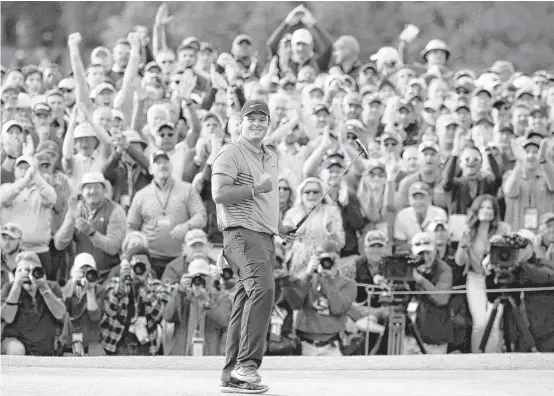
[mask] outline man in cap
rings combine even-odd
[[[345,115],[347,120],[355,119],[356,120],[361,120],[362,110],[363,110],[362,105],[362,100],[360,96],[356,93],[349,93],[344,97],[343,106],[344,110],[343,111]]]
[[[65,104],[66,110],[66,116],[70,116],[71,111],[76,102],[75,91],[75,79],[71,76],[61,80],[58,85],[58,89],[62,92]]]
[[[152,266],[159,280],[168,263],[181,255],[181,246],[187,232],[191,229],[205,227],[207,219],[206,210],[200,197],[192,184],[177,179],[172,176],[172,165],[168,153],[158,149],[151,156],[149,171],[153,178],[152,182],[135,194],[128,212],[127,221],[127,229],[144,232],[149,237],[149,245],[152,255]]]
[[[541,105],[536,105],[531,108],[529,116],[529,127],[531,128],[539,134],[544,137],[548,136],[548,126],[549,122],[548,115],[548,109]]]
[[[515,136],[518,137],[525,135],[527,129],[530,116],[530,107],[523,103],[516,101],[512,108],[512,116],[511,123],[512,123]]]
[[[16,180],[12,183],[5,183],[0,188],[2,208],[2,222],[7,223],[12,222],[20,225],[23,229],[22,248],[37,253],[47,273],[51,270],[51,260],[49,248],[52,233],[51,210],[56,201],[57,197],[55,190],[42,176],[38,171],[36,162],[32,157],[22,156],[15,161],[14,175]]]
[[[100,282],[104,282],[112,268],[119,264],[119,252],[125,233],[125,212],[122,207],[108,198],[111,188],[101,172],[88,172],[83,175],[78,191],[82,199],[78,200],[76,196],[70,196],[68,203],[68,211],[60,228],[54,236],[55,248],[62,251],[75,240],[77,254],[84,252],[92,254],[98,267]]]
[[[527,137],[522,141],[513,140],[512,150],[517,162],[513,170],[506,173],[502,186],[506,204],[506,210],[505,221],[511,225],[512,229],[526,228],[534,231],[538,230],[540,216],[545,213],[554,211],[554,164],[551,158],[546,155],[547,141],[536,135]]]
[[[239,68],[239,72],[244,78],[253,76],[258,78],[261,76],[262,66],[259,62],[255,54],[253,44],[251,37],[245,34],[240,34],[233,40],[231,52]]]
[[[164,351],[165,355],[182,356],[211,356],[220,355],[224,350],[227,326],[231,316],[232,306],[231,298],[224,292],[216,288],[210,264],[200,257],[191,261],[186,270],[182,270],[177,281],[170,283],[177,286],[173,292],[164,310],[164,318],[168,324],[175,324],[171,350]],[[198,339],[201,339],[201,348],[197,347]]]
[[[20,122],[14,120],[3,123],[1,136],[2,140],[2,149],[1,156],[2,160],[1,175],[1,183],[8,183],[14,181],[14,167],[16,159],[22,155],[23,151],[23,145],[26,141],[25,128]]]
[[[508,122],[509,123],[502,123],[496,124],[493,130],[493,143],[498,152],[498,155],[495,154],[495,158],[500,168],[501,174],[504,174],[507,170],[511,170],[515,165],[515,158],[512,152],[512,141],[516,138],[512,124]]]
[[[511,121],[511,111],[512,105],[508,97],[500,97],[496,98],[493,102],[492,113],[493,121],[495,124],[509,122]]]
[[[397,252],[407,252],[409,241],[416,234],[423,231],[433,219],[438,218],[447,219],[447,215],[444,209],[432,205],[428,185],[420,181],[417,181],[409,186],[409,206],[399,211],[396,216],[394,224],[394,239]]]
[[[245,103],[241,111],[240,123],[241,135],[238,140],[223,147],[214,161],[212,173],[212,194],[218,210],[218,223],[224,234],[224,250],[225,258],[239,278],[228,333],[226,353],[226,362],[222,375],[222,389],[246,389],[258,391],[268,388],[260,384],[261,378],[257,372],[263,358],[265,341],[274,300],[274,286],[273,271],[275,257],[270,254],[274,249],[274,235],[279,235],[289,243],[293,241],[294,235],[287,235],[295,230],[290,227],[281,227],[279,215],[279,193],[277,188],[279,172],[276,155],[262,144],[270,124],[270,113],[266,103],[258,100],[250,100]],[[244,241],[244,249],[234,243],[238,238]],[[254,278],[248,274],[257,274]]]
[[[423,339],[426,353],[431,354],[446,354],[449,343],[454,341],[453,327],[448,306],[450,295],[442,293],[433,295],[432,291],[446,291],[452,289],[452,271],[449,265],[438,257],[433,233],[421,232],[411,238],[411,254],[419,259],[423,263],[412,271],[416,286],[416,290],[430,292],[421,296],[417,309],[416,320],[415,324],[419,330]]]
[[[40,141],[46,140],[50,140],[61,141],[60,137],[57,136],[54,129],[52,124],[53,122],[52,112],[50,106],[45,103],[37,103],[33,108],[31,119],[33,123],[34,129]],[[38,146],[38,141],[36,143]]]
[[[150,274],[151,258],[148,248],[141,246],[136,246],[129,249],[126,256],[122,260],[120,267],[119,275],[110,279],[105,288],[106,292],[103,304],[103,315],[100,321],[100,340],[107,355],[126,356],[132,355],[147,356],[155,355],[158,351],[158,325],[162,323],[164,309],[170,297],[168,285],[164,285]]]
[[[112,51],[113,59],[113,65],[111,70],[108,74],[109,79],[113,82],[115,86],[119,86],[122,79],[123,79],[125,71],[129,62],[131,53],[131,44],[128,39],[121,38],[116,41]]]
[[[506,83],[510,81],[515,71],[512,63],[508,61],[504,60],[496,60],[490,69],[491,72],[496,74],[501,82]]]
[[[13,282],[16,268],[16,256],[21,250],[21,241],[23,234],[22,228],[17,223],[7,223],[2,226],[1,233],[1,266],[0,264],[1,282],[2,285]]]
[[[442,174],[440,153],[440,149],[437,143],[430,140],[426,140],[418,145],[418,159],[419,167],[418,172],[405,177],[400,183],[398,189],[399,196],[397,202],[397,207],[399,210],[409,205],[409,190],[411,185],[416,182],[422,182],[428,185],[431,189],[431,202],[436,206],[447,209],[447,199],[441,184],[442,180]]]
[[[360,47],[358,40],[354,37],[349,35],[345,35],[338,38],[333,45],[333,58],[334,64],[338,66],[344,74],[348,75],[355,79],[358,78],[362,64],[359,59]]]

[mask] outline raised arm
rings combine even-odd
[[[139,33],[129,33],[128,38],[131,45],[131,51],[129,61],[124,73],[121,89],[119,93],[121,101],[119,108],[124,114],[126,120],[131,120],[133,113],[133,85],[136,79],[139,65],[141,58],[141,45]]]
[[[89,91],[86,79],[86,72],[81,57],[79,48],[82,38],[80,33],[71,33],[68,39],[68,45],[70,56],[70,62],[75,81],[76,100],[84,105],[90,112],[93,108],[93,104],[89,96]]]

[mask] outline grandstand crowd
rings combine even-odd
[[[139,26],[109,47],[96,47],[87,60],[81,56],[81,33],[70,33],[67,42],[71,69],[45,61],[40,65],[12,63],[1,70],[2,135],[1,140],[1,353],[15,355],[222,355],[238,276],[222,264],[223,237],[211,188],[212,165],[224,144],[239,140],[243,105],[255,99],[268,103],[271,125],[261,151],[252,146],[248,155],[265,156],[270,149],[279,159],[279,213],[283,224],[293,226],[317,203],[291,245],[276,243],[275,302],[266,344],[267,355],[333,356],[387,353],[388,321],[398,304],[384,302],[377,290],[391,291],[383,267],[390,257],[419,257],[427,263],[415,269],[409,289],[420,293],[399,305],[408,319],[402,354],[554,351],[554,268],[554,71],[519,72],[508,59],[478,69],[459,68],[449,62],[453,49],[439,39],[430,40],[416,60],[406,56],[419,35],[417,27],[409,24],[399,35],[397,47],[385,46],[368,59],[360,59],[360,44],[354,36],[332,37],[305,6],[294,8],[267,40],[267,59],[257,55],[248,34],[238,34],[230,48],[217,48],[197,37],[185,37],[177,48],[169,48],[165,38],[172,19],[165,4],[160,6],[152,28]],[[484,348],[480,348],[496,295],[486,291],[501,288],[490,249],[510,236],[526,242],[517,251],[508,287],[537,287],[545,290],[511,293],[529,336],[518,326],[510,326],[502,304]],[[368,152],[359,156],[359,141]],[[323,202],[319,199],[336,180]]]

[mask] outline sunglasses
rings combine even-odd
[[[308,195],[312,194],[316,195],[321,194],[321,191],[319,190],[307,190],[303,192],[303,194]]]
[[[158,133],[158,137],[159,136],[162,138],[172,138],[174,135],[175,134],[170,132],[168,133]]]

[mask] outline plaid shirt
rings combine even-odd
[[[115,352],[117,345],[121,339],[125,330],[128,313],[129,299],[130,293],[132,293],[130,279],[122,283],[119,277],[113,277],[106,286],[106,296],[104,302],[104,314],[100,322],[101,342],[104,348],[110,352]],[[135,317],[130,320],[132,324],[140,312],[139,307],[139,298],[144,305],[144,310],[147,324],[146,325],[150,342],[150,351],[153,355],[156,354],[158,348],[157,341],[157,326],[162,320],[164,308],[170,297],[170,289],[158,280],[153,278],[149,275],[146,279],[145,285],[141,290],[138,296],[134,298]]]

